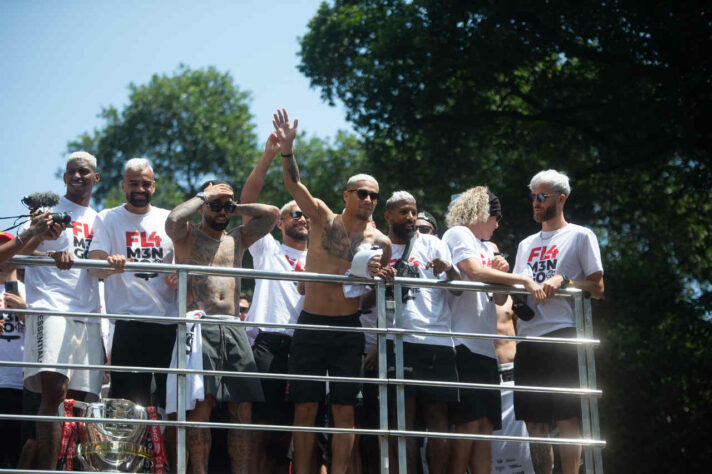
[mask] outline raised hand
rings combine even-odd
[[[291,124],[287,113],[286,109],[279,110],[273,116],[273,124],[279,140],[282,154],[291,154],[293,149],[293,143],[297,135],[298,123],[298,119],[295,119],[293,124]]]
[[[204,190],[205,195],[208,202],[226,197],[233,199],[234,195],[232,188],[228,185],[223,183],[215,185],[211,183]]]
[[[276,131],[270,134],[266,143],[264,151],[264,155],[269,156],[271,160],[281,151],[280,140],[279,136]]]

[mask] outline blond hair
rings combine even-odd
[[[451,206],[447,214],[446,219],[448,227],[461,226],[467,226],[482,221],[486,221],[489,217],[489,205],[488,188],[484,186],[478,186],[469,189],[458,196]]]

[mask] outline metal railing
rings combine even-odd
[[[582,445],[584,453],[585,473],[603,473],[601,450],[607,444],[601,440],[597,400],[603,393],[596,388],[595,365],[593,347],[600,342],[593,338],[591,300],[579,289],[559,290],[556,295],[573,298],[577,338],[564,338],[511,336],[403,329],[402,304],[403,286],[516,294],[529,294],[524,289],[466,281],[442,281],[397,277],[394,282],[306,272],[273,272],[242,268],[230,268],[173,264],[126,263],[126,271],[145,271],[178,274],[178,317],[70,312],[55,312],[14,309],[6,312],[31,315],[40,314],[67,317],[177,323],[177,344],[186,339],[186,323],[256,326],[263,328],[281,328],[372,333],[377,335],[378,359],[378,378],[323,376],[186,369],[186,352],[177,350],[177,368],[90,365],[58,364],[0,361],[0,367],[27,367],[66,368],[138,373],[143,372],[177,374],[177,420],[141,420],[0,414],[0,419],[13,420],[100,422],[124,422],[172,426],[177,429],[177,472],[186,472],[185,445],[185,429],[190,427],[256,430],[290,432],[349,433],[380,436],[380,469],[382,474],[389,473],[388,438],[396,436],[399,472],[406,473],[405,437],[421,437],[497,441],[531,442],[555,445]],[[317,427],[232,423],[186,422],[185,377],[193,374],[289,380],[301,380],[377,384],[379,389],[379,429]],[[363,284],[376,286],[377,328],[294,324],[260,323],[240,320],[188,319],[186,313],[187,277],[194,274],[279,280]],[[405,430],[405,385],[421,385],[467,389],[506,390],[577,395],[581,398],[582,421],[582,438],[544,438]],[[403,335],[419,335],[496,340],[507,340],[577,345],[580,387],[545,387],[417,380],[403,378]],[[396,385],[396,429],[389,429],[387,385]],[[387,327],[386,304],[386,288],[389,284],[394,287],[395,305],[395,327]],[[388,378],[386,340],[391,333],[394,337],[396,378]],[[26,266],[54,266],[54,260],[40,257],[15,257],[10,263]],[[112,269],[104,260],[76,260],[73,268]],[[15,470],[0,470],[0,472],[19,472]],[[33,470],[21,472],[51,472]]]

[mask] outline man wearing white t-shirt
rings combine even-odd
[[[309,234],[309,221],[294,200],[282,206],[277,226],[282,233],[282,244],[269,233],[249,247],[255,269],[284,272],[303,272],[305,267]],[[287,324],[296,324],[303,305],[303,297],[296,281],[257,279],[248,321]],[[289,354],[293,330],[267,327],[251,327],[256,335],[253,346],[255,361],[260,372],[271,373],[287,373]],[[256,431],[253,435],[251,468],[253,472],[287,472],[289,463],[287,458],[291,433]],[[294,407],[292,402],[286,399],[287,381],[274,379],[261,379],[265,402],[253,404],[253,418],[255,423],[262,424],[290,425],[294,417]],[[256,202],[262,189],[267,171],[273,159],[280,151],[279,140],[276,133],[271,133],[263,154],[245,183],[241,193],[242,204]],[[251,217],[243,216],[243,223],[247,222]]]
[[[447,246],[435,236],[416,233],[417,208],[415,198],[407,191],[396,191],[386,202],[385,218],[389,225],[389,238],[392,244],[392,254],[388,264],[397,275],[413,278],[450,280],[459,279],[459,274],[450,263],[451,259]],[[405,335],[403,339],[404,378],[456,382],[457,375],[452,337]],[[403,288],[403,329],[450,332],[450,313],[445,289],[415,288]],[[428,431],[448,432],[447,403],[458,401],[458,389],[424,386],[405,386],[406,430],[413,430],[415,425],[416,404],[420,405]],[[443,472],[448,459],[448,441],[440,438],[430,438],[427,445],[427,459],[430,472]],[[410,437],[406,439],[408,472],[415,472],[418,456],[416,438]],[[388,365],[389,377],[396,377],[393,339],[388,337]],[[370,365],[376,354],[375,346],[368,354],[366,363]],[[389,311],[389,326],[393,327],[393,312]],[[392,456],[392,464],[397,467],[397,458]],[[389,395],[389,400],[395,400],[395,391]],[[388,412],[395,413],[394,409]]]
[[[69,154],[63,179],[68,191],[50,211],[56,213],[67,212],[73,221],[55,240],[44,240],[40,237],[34,237],[23,247],[23,253],[50,256],[63,268],[69,268],[74,259],[87,258],[87,251],[93,236],[96,213],[89,205],[93,188],[99,177],[96,158],[85,151]],[[69,318],[57,316],[31,315],[26,318],[25,348],[24,361],[55,364],[101,365],[105,362],[99,320],[79,317]],[[84,269],[59,270],[51,267],[28,266],[25,276],[28,307],[35,310],[90,313],[100,311],[98,282]],[[29,367],[24,369],[24,384],[27,389],[42,394],[39,415],[57,415],[57,409],[66,397],[89,401],[97,399],[100,392],[103,371],[78,370],[47,367]],[[61,426],[59,422],[37,422],[36,428],[38,444],[37,469],[55,469],[60,446]]]
[[[533,176],[530,185],[534,221],[542,224],[542,231],[525,238],[519,245],[513,273],[529,276],[542,285],[547,297],[546,304],[534,306],[534,317],[528,321],[520,321],[517,333],[522,336],[576,337],[573,307],[570,298],[554,297],[556,290],[573,287],[589,292],[593,298],[601,298],[604,292],[603,271],[597,238],[591,230],[565,221],[563,209],[571,190],[567,176],[554,170],[545,170]],[[576,346],[564,344],[540,344],[529,342],[518,342],[514,368],[516,385],[576,388],[579,384]],[[580,400],[577,396],[557,395],[517,391],[513,397],[516,417],[525,421],[530,435],[534,437],[547,437],[554,422],[563,438],[580,438]],[[551,473],[553,464],[553,451],[550,445],[530,444],[532,459],[536,472]],[[560,446],[561,469],[564,474],[578,473],[581,453],[581,446]]]
[[[176,293],[158,273],[142,272],[124,272],[125,262],[130,261],[153,263],[173,263],[174,253],[172,241],[165,232],[165,222],[169,211],[150,205],[155,189],[154,173],[147,159],[134,157],[126,162],[121,186],[126,198],[125,204],[99,213],[96,220],[95,231],[89,254],[92,259],[107,260],[115,270],[90,270],[91,274],[104,279],[106,307],[107,313],[152,316],[177,316]],[[168,368],[176,335],[176,325],[168,323],[152,323],[123,320],[116,320],[112,345],[111,364],[119,366],[162,367]],[[152,373],[111,372],[110,396],[114,398],[125,398],[145,406],[152,405],[151,396]],[[166,374],[156,374],[156,404],[164,407],[165,397]]]
[[[484,186],[477,186],[459,195],[450,208],[446,217],[449,228],[442,237],[452,253],[452,260],[467,280],[502,285],[523,284],[534,296],[537,302],[546,298],[543,289],[530,278],[506,273],[510,266],[501,256],[495,257],[491,247],[485,244],[497,228],[502,215],[500,200]],[[460,393],[460,401],[452,410],[457,432],[488,435],[501,427],[501,400],[499,391],[462,389]],[[504,304],[507,295],[499,294],[490,295],[480,291],[466,291],[451,300],[452,332],[496,334],[497,328],[495,304]],[[465,338],[456,338],[456,345],[458,374],[460,382],[473,383],[499,384],[499,373],[497,357],[492,340]],[[475,473],[489,473],[491,468],[491,446],[489,442],[457,440],[451,461],[451,472],[465,472],[470,459]]]
[[[271,230],[278,216],[277,207],[261,204],[236,204],[233,200],[233,189],[227,182],[215,180],[204,184],[197,195],[172,210],[166,223],[166,232],[174,241],[177,263],[218,267],[241,268],[244,251]],[[225,403],[231,423],[252,423],[252,403],[264,400],[259,379],[205,375],[204,379],[205,399],[196,401],[195,408],[188,413],[188,421],[208,422],[215,403]],[[203,324],[201,328],[203,369],[238,372],[256,372],[257,368],[244,326],[215,324]],[[239,320],[240,278],[210,275],[189,275],[187,291],[187,309],[205,311],[206,317],[228,321]],[[203,428],[188,428],[188,449],[192,473],[207,472],[211,443],[210,430]],[[228,430],[227,446],[233,472],[248,472],[250,463],[250,432],[246,430]],[[245,223],[229,232],[225,231],[232,216],[250,216]],[[201,216],[201,223],[197,226],[189,223],[190,218],[198,212]]]

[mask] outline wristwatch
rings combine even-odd
[[[207,198],[205,193],[201,191],[202,192],[198,192],[195,197],[196,197],[200,198],[203,202],[207,202]]]
[[[564,275],[561,275],[563,279],[563,280],[560,286],[560,289],[565,289],[570,285],[571,281],[572,280]]]

